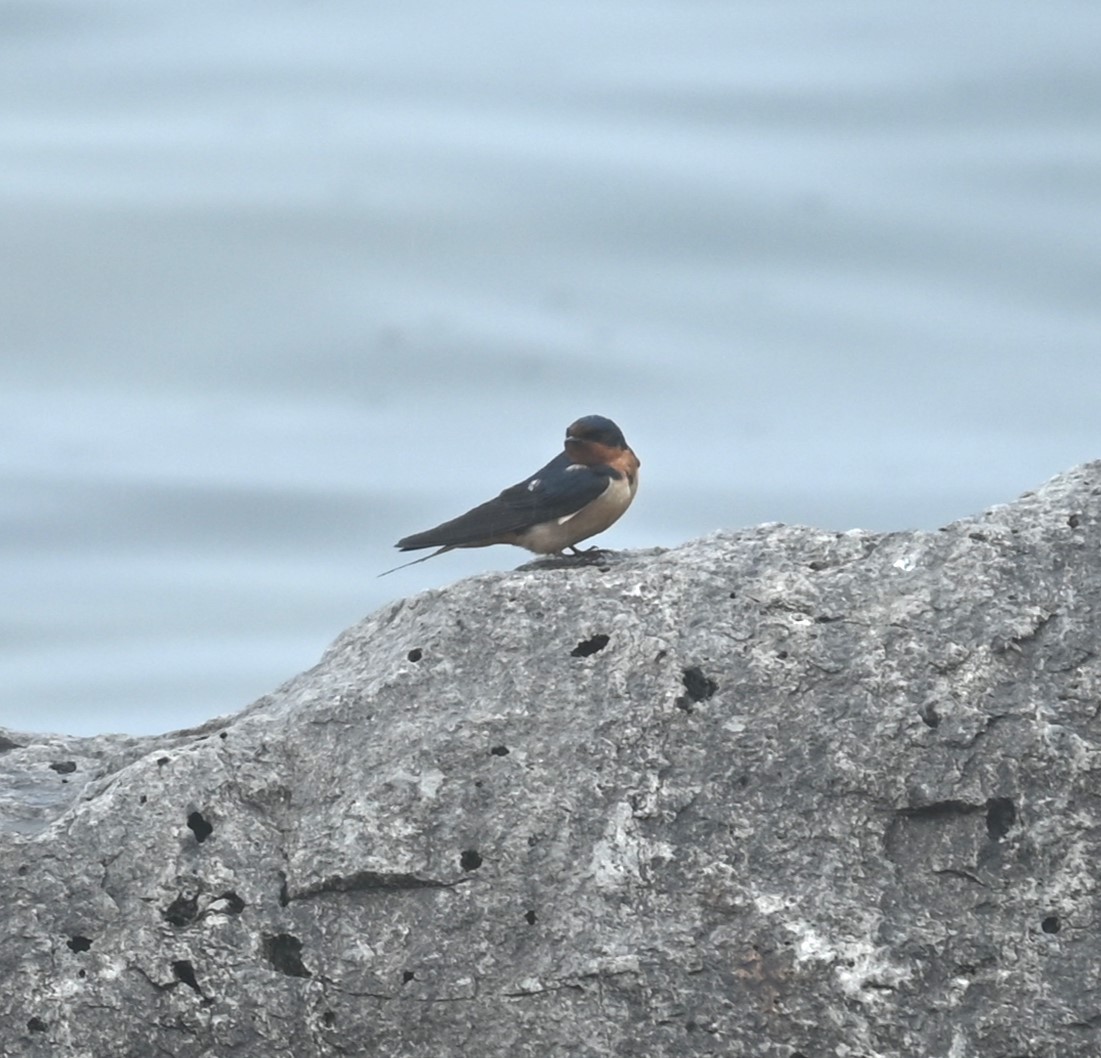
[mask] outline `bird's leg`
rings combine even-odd
[[[574,545],[568,545],[570,550],[574,556],[593,556],[605,553],[605,549],[595,545],[581,550]]]

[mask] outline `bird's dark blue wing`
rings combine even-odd
[[[616,472],[605,466],[589,466],[573,463],[564,452],[530,477],[503,491],[496,500],[522,518],[524,527],[575,513],[602,494]]]
[[[528,478],[504,490],[498,497],[430,530],[403,538],[397,545],[402,551],[437,546],[464,546],[494,542],[494,538],[575,513],[602,494],[617,472],[606,466],[586,466],[574,464],[564,452]]]

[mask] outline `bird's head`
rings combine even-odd
[[[570,425],[567,430],[564,444],[567,455],[576,462],[591,465],[608,462],[612,458],[629,449],[621,429],[610,419],[597,415],[590,415],[581,418]]]

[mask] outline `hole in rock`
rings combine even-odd
[[[460,865],[463,871],[472,871],[477,869],[482,865],[483,860],[480,854],[475,850],[466,850],[461,853],[460,860]]]
[[[198,913],[197,897],[180,894],[162,913],[166,921],[172,926],[181,927],[188,925],[195,919]]]
[[[529,925],[534,925],[537,920],[537,916],[535,910],[529,910],[525,913],[524,917],[526,921]]]
[[[188,827],[192,830],[198,843],[202,843],[210,836],[213,831],[213,827],[203,816],[200,812],[194,811],[188,816],[187,823]]]
[[[161,756],[163,757],[158,758],[156,762],[158,766],[162,767],[170,762],[170,758],[166,756]]]
[[[1060,932],[1061,924],[1059,918],[1055,914],[1042,919],[1041,928],[1045,933],[1054,934]]]
[[[219,738],[224,741],[228,738],[228,733],[223,731],[219,734]]]
[[[711,698],[718,689],[717,683],[705,675],[700,667],[694,666],[683,670],[682,681],[688,697],[693,702],[699,702]]]
[[[73,761],[65,761],[63,762],[54,762],[49,765],[50,769],[59,774],[69,774],[76,771],[78,765]]]
[[[597,634],[587,640],[580,641],[577,645],[571,652],[570,657],[588,657],[604,649],[610,640],[609,636],[601,634]]]
[[[1078,514],[1071,514],[1067,519],[1067,525],[1072,528],[1078,528],[1081,520]]]
[[[73,935],[67,942],[67,946],[74,952],[84,952],[89,950],[93,944],[92,940],[84,936],[78,935]]]
[[[273,968],[288,976],[307,978],[313,976],[301,960],[302,942],[291,934],[282,933],[275,935],[266,935],[263,939],[264,954]]]
[[[225,903],[223,910],[231,914],[240,914],[244,909],[246,905],[245,901],[232,891],[227,891],[217,898]]]
[[[142,794],[139,798],[139,804],[143,805],[147,803],[147,795]]]
[[[192,963],[188,960],[179,960],[173,962],[172,967],[173,974],[176,979],[193,989],[196,993],[201,994],[201,990],[198,984]]]
[[[492,747],[489,751],[491,755],[500,756],[504,756],[509,754],[509,751],[507,747],[502,745]]]
[[[407,983],[415,979],[415,972],[407,970],[402,973],[402,980],[403,984]]]
[[[281,871],[278,874],[281,883],[279,895],[279,900],[280,906],[285,907],[290,903],[289,891],[286,874]]]
[[[408,652],[407,657],[410,662],[419,662],[423,656],[423,652],[421,648],[414,648]]]
[[[930,728],[935,729],[939,726],[941,719],[934,703],[928,703],[921,709],[919,714],[923,723]]]
[[[987,801],[986,823],[988,834],[991,840],[998,841],[1005,837],[1016,821],[1016,813],[1013,801],[1008,798],[992,798]]]
[[[27,1023],[27,1031],[40,1033],[46,1031],[47,1027],[46,1023],[37,1017],[31,1017]]]
[[[336,1022],[336,1016],[334,1012],[330,1010],[326,1010],[322,1016],[323,1023],[328,1027],[334,1026]]]

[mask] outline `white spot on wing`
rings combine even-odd
[[[530,492],[535,491],[540,485],[542,481],[538,478],[534,478],[527,484],[527,490]]]
[[[587,468],[584,464],[574,463],[566,467],[566,472],[573,471],[582,470]]]
[[[574,517],[578,512],[573,512],[573,513],[562,516],[557,519],[557,524],[561,525],[565,523]]]

